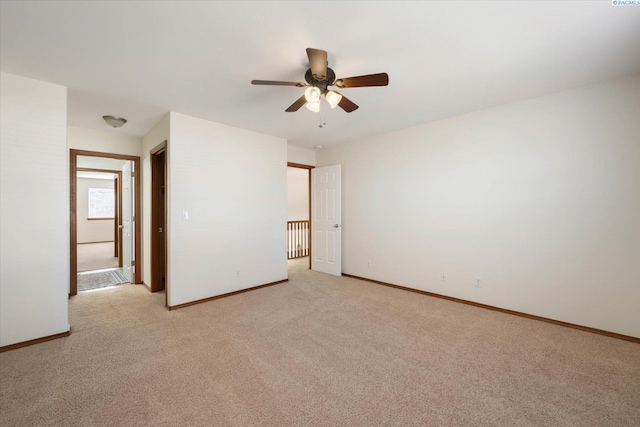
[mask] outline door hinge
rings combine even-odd
[[[132,267],[135,266],[135,260],[133,260],[132,259],[131,264]]]
[[[135,222],[135,216],[132,216],[132,222]]]
[[[135,171],[134,173],[132,170],[131,175],[132,178],[135,177]]]

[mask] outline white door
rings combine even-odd
[[[311,169],[312,186],[312,270],[339,276],[342,274],[341,255],[341,165],[323,167]]]
[[[122,222],[121,226],[122,230],[122,257],[123,265],[122,272],[130,283],[132,279],[133,241],[133,232],[132,185],[132,162],[128,161],[122,168]]]

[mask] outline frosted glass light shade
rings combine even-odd
[[[319,100],[316,102],[308,102],[306,105],[306,106],[310,111],[315,112],[319,112],[320,110],[320,102]]]
[[[110,126],[111,126],[115,128],[122,127],[127,121],[126,119],[119,117],[107,115],[105,115],[104,117],[103,115],[103,120]]]
[[[325,97],[327,101],[330,105],[332,109],[336,107],[341,100],[342,99],[342,95],[334,91],[328,91],[325,96]]]
[[[312,103],[319,102],[322,94],[320,89],[316,87],[311,86],[305,90],[305,98],[307,102]]]

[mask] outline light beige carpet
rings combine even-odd
[[[640,426],[640,345],[632,343],[429,297],[348,278],[333,277],[305,270],[307,259],[290,261],[290,282],[170,312],[164,308],[164,294],[150,294],[144,286],[128,285],[81,294],[70,299],[72,333],[70,337],[0,354],[0,418],[5,426],[238,425],[286,426],[290,425],[553,426]]]
[[[114,257],[114,242],[103,242],[99,243],[93,243],[77,244],[77,272],[90,271],[118,267],[119,260],[118,257]]]

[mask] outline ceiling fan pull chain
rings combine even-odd
[[[327,124],[326,120],[322,117],[322,114],[320,120],[319,128],[322,128],[327,125]]]

